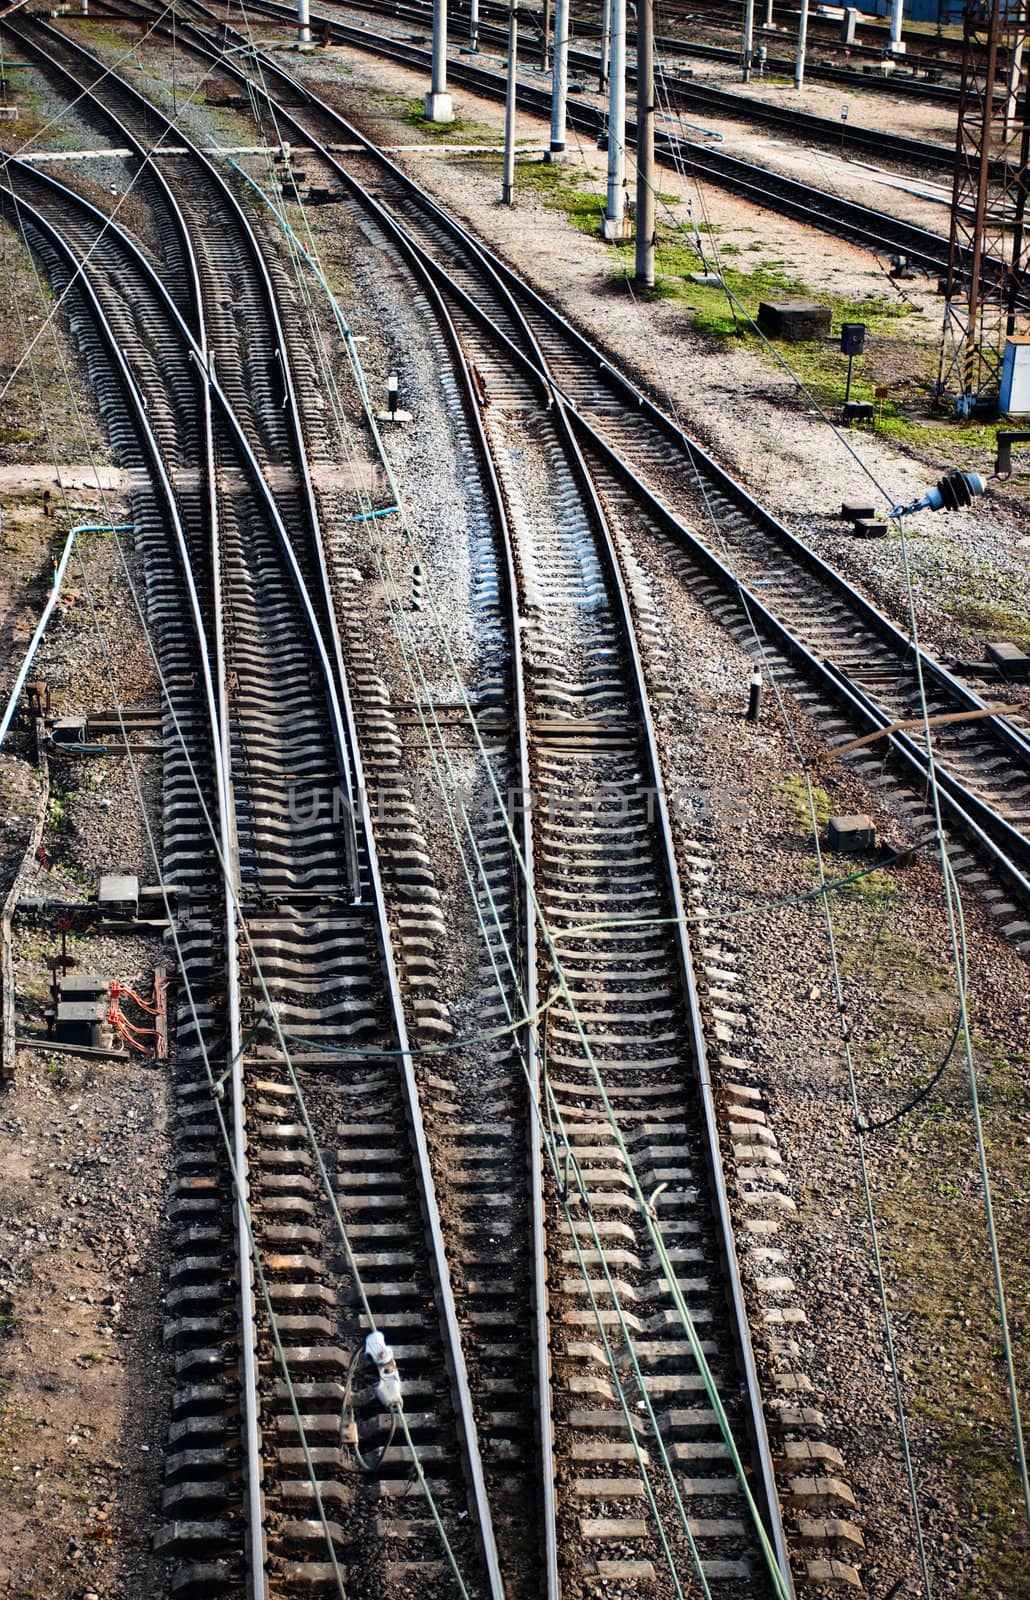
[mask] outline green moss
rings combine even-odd
[[[811,832],[811,813],[806,782],[802,774],[792,774],[773,782],[773,791],[784,796],[800,829],[810,836]],[[827,790],[812,784],[812,797],[818,828],[825,828],[832,812],[832,805]]]
[[[946,601],[948,612],[957,623],[972,632],[993,639],[1008,640],[1025,649],[1030,649],[1030,614],[1007,605],[964,596],[960,593]]]
[[[457,116],[447,124],[426,119],[423,99],[397,99],[396,108],[404,122],[432,140],[443,143],[497,143],[497,135],[494,129],[485,123]]]

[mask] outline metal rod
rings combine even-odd
[[[550,144],[549,149],[552,157],[563,153],[565,149],[568,71],[569,23],[570,0],[557,0],[552,61],[552,82]]]
[[[600,93],[606,93],[608,88],[611,30],[611,11],[613,0],[602,0],[601,35],[601,45],[599,61],[599,72],[598,87]]]
[[[514,198],[514,160],[518,27],[518,0],[511,0],[509,12],[508,63],[505,105],[503,172],[502,185],[502,204],[512,205]]]
[[[52,589],[13,686],[0,725],[0,746],[6,737],[31,666],[58,600],[60,588],[78,535],[89,532],[117,532],[130,530],[134,524],[82,524],[70,529],[64,550],[54,574]]]
[[[625,93],[626,71],[626,0],[610,0],[610,59],[607,192],[605,221],[613,230],[622,224],[625,207]]]
[[[845,396],[843,401],[846,407],[850,400],[851,387],[852,381],[853,355],[849,352]]]
[[[798,41],[795,65],[795,89],[800,91],[803,87],[804,81],[804,72],[809,10],[809,0],[801,0],[801,7],[799,21]]]
[[[655,283],[655,200],[654,133],[655,100],[654,85],[654,31],[653,0],[637,0],[637,167],[635,277],[637,282],[649,287]]]
[[[754,15],[754,0],[745,0],[742,58],[742,80],[745,84],[750,82],[753,50]]]

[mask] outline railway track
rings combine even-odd
[[[336,180],[359,171],[352,159],[331,155],[330,142],[360,143],[375,166],[377,195],[448,280],[479,313],[493,317],[516,361],[543,362],[568,404],[581,441],[622,501],[645,494],[649,531],[658,542],[670,539],[698,575],[702,566],[758,623],[777,660],[800,664],[861,732],[877,731],[918,714],[921,687],[907,638],[848,582],[773,517],[555,311],[430,200],[416,184],[279,65],[265,61],[265,80],[281,84],[284,100],[276,115],[315,151]],[[1025,714],[1015,718],[991,716],[938,733],[935,746],[947,808],[956,825],[992,858],[1006,887],[994,899],[999,924],[1023,941],[1028,868],[1030,724]],[[979,693],[923,651],[919,662],[932,715],[987,709]],[[926,787],[926,758],[917,741],[901,731],[888,739],[908,782]],[[530,330],[536,349],[527,355],[522,323]],[[875,766],[861,756],[856,759],[872,774]],[[707,542],[696,530],[711,526]]]
[[[669,108],[775,127],[838,151],[849,148],[873,151],[879,160],[890,159],[922,169],[935,167],[952,171],[955,151],[949,146],[859,124],[850,120],[843,122],[694,80],[678,71],[673,57],[683,41],[669,39],[657,42],[661,67],[659,103]],[[391,0],[387,6],[355,0],[325,9],[324,18],[346,21],[346,14],[367,9],[381,20],[387,15],[406,25],[432,30],[432,7],[407,0]],[[507,10],[501,6],[481,5],[477,35],[481,49],[486,43],[503,56],[507,50]],[[598,55],[570,45],[569,68],[575,78],[597,78]],[[450,21],[451,40],[461,40],[461,11]],[[287,19],[290,9],[271,3],[268,9]],[[597,24],[578,23],[580,33],[598,32]],[[627,67],[627,84],[636,87],[635,67]],[[634,35],[628,34],[628,41],[635,45]]]
[[[816,57],[810,43],[805,75],[855,90],[905,97],[958,107],[958,87],[925,76],[927,67],[935,74],[956,68],[950,65],[907,58],[901,74],[864,71]],[[693,58],[733,66],[739,65],[742,50],[700,41],[694,32],[693,36],[674,33],[656,35],[655,47],[659,57],[671,61]],[[576,72],[599,78],[601,25],[596,20],[574,18],[572,38],[597,40],[597,48],[570,48],[570,64]],[[730,103],[738,97],[691,83],[684,74],[676,74],[668,83],[678,102],[696,109],[706,101],[709,107]],[[340,6],[347,11],[370,9],[381,17],[384,13],[424,28],[431,27],[431,9],[419,5],[416,0],[392,0],[384,7],[370,7],[362,0]],[[477,40],[500,43],[506,51],[505,8],[488,3],[480,8]],[[793,40],[789,42],[787,56],[768,55],[766,70],[790,78],[794,72]],[[451,38],[460,38],[471,31],[467,6],[455,7],[449,26]],[[523,38],[540,34],[540,13],[526,9]],[[784,41],[782,33],[755,28],[756,47],[763,37],[774,46]],[[851,53],[883,60],[883,49],[860,47]],[[764,103],[752,99],[746,102],[760,118]],[[635,49],[635,32],[627,27],[627,44]],[[919,78],[907,74],[917,68],[925,74]],[[738,16],[735,29],[739,35],[742,21]],[[891,135],[884,135],[889,148],[892,143]],[[497,26],[491,26],[487,18],[497,19]]]
[[[185,501],[186,570],[198,575],[198,634],[220,715],[213,744],[228,899],[223,937],[204,817],[173,756],[165,869],[195,888],[188,926],[178,932],[187,1002],[179,1019],[179,1155],[172,1209],[178,1244],[165,1334],[177,1353],[161,1548],[176,1561],[176,1587],[264,1594],[266,1581],[334,1589],[340,1570],[377,1592],[416,1573],[425,1593],[452,1593],[452,1576],[427,1506],[405,1504],[417,1458],[455,1558],[477,1595],[501,1592],[458,1329],[371,831],[361,818],[356,855],[337,821],[318,812],[298,823],[289,793],[300,774],[313,793],[362,793],[360,738],[345,698],[346,676],[329,660],[334,627],[319,611],[320,560],[299,514],[287,534],[282,511],[301,512],[289,493],[271,497],[262,470],[304,476],[301,459],[284,459],[280,392],[247,419],[263,443],[261,465],[221,388],[210,435],[190,438],[188,419],[204,414],[204,383],[185,399],[202,354],[140,253],[102,217],[50,181],[17,167],[20,201],[79,264],[86,260],[112,341],[138,367],[168,470],[168,506]],[[408,1403],[403,1415],[376,1402],[362,1351],[369,1328],[385,1332],[401,1362]],[[233,1085],[223,1141],[207,1066]],[[223,332],[211,349],[230,390],[239,355]],[[226,263],[233,220],[243,223],[233,203],[220,207],[218,252]],[[385,822],[403,830],[407,808],[402,791],[385,797]],[[163,615],[172,599],[156,561],[152,602]],[[227,286],[200,261],[205,306]],[[319,1069],[300,1097],[296,1069],[333,1066],[332,1089]],[[252,359],[268,365],[245,294]],[[370,1467],[355,1484],[351,1430]],[[233,271],[242,275],[247,252],[238,236]],[[190,713],[172,705],[180,735]],[[261,1291],[251,1280],[251,1260],[260,1261]],[[332,1168],[330,1186],[319,1181],[321,1160]],[[204,451],[214,475],[204,496]]]
[[[586,360],[605,373],[601,360],[368,149],[347,167],[318,152],[399,257],[424,245],[425,292],[491,399],[480,422],[469,400],[470,445],[501,541],[482,582],[508,638],[506,704],[527,706],[521,734],[491,737],[495,773],[527,781],[540,801],[520,841],[548,933],[538,938],[504,824],[479,839],[492,864],[487,901],[509,909],[484,935],[487,966],[519,926],[525,949],[518,984],[497,983],[495,1001],[511,1025],[546,986],[542,1087],[531,1031],[472,1106],[456,1072],[441,1076],[427,1117],[406,1036],[414,973],[432,972],[432,917],[407,930],[408,970],[391,973],[398,897],[382,892],[376,829],[360,814],[352,851],[321,815],[289,827],[291,776],[361,794],[365,754],[377,747],[403,857],[420,849],[392,744],[387,692],[365,663],[359,711],[348,700],[350,645],[331,620],[354,612],[314,513],[288,355],[241,219],[198,155],[183,182],[191,220],[219,199],[220,237],[196,252],[200,297],[192,326],[130,243],[59,187],[19,166],[14,177],[56,252],[69,237],[112,331],[111,348],[128,349],[160,419],[160,460],[171,462],[169,506],[188,500],[180,590],[190,570],[205,574],[193,608],[218,707],[182,713],[198,730],[198,760],[225,769],[220,799],[233,871],[227,905],[203,904],[213,862],[189,784],[177,798],[174,870],[195,863],[198,913],[181,933],[193,1005],[182,1010],[182,1157],[173,1218],[182,1231],[169,1333],[180,1354],[165,1533],[184,1582],[232,1592],[255,1567],[330,1594],[339,1572],[360,1593],[416,1581],[422,1594],[454,1592],[429,1516],[410,1516],[411,1450],[369,1391],[347,1392],[370,1322],[395,1343],[414,1410],[404,1412],[457,1560],[476,1592],[499,1593],[490,1544],[514,1551],[532,1510],[540,1556],[500,1564],[527,1597],[604,1574],[611,1540],[626,1551],[606,1575],[667,1590],[695,1546],[714,1593],[764,1594],[769,1582],[688,1329],[727,1393],[748,1352],[699,1013],[667,819],[654,815],[662,771],[636,632],[647,624],[645,585],[626,586],[629,526],[676,537],[702,563],[673,509],[632,484],[609,447],[627,421],[622,380],[586,389]],[[250,1496],[241,1495],[233,1371],[247,1332],[237,1325],[225,1267],[235,1232],[236,1276],[255,1319],[253,1424],[245,1428]],[[236,1169],[251,1181],[235,1215],[204,1060],[232,1068]],[[777,1503],[752,1372],[746,1401],[728,1403],[733,1438],[754,1437],[759,1476]],[[313,147],[340,124],[283,75],[291,105],[276,110]],[[658,1211],[689,1317],[657,1264],[640,1182],[668,1186]],[[657,1507],[676,1527],[675,1491],[685,1503],[670,1561],[640,1507],[639,1485],[651,1483]],[[659,475],[647,449],[666,424],[633,392],[650,430],[618,444],[642,477]],[[612,1386],[631,1346],[644,1353],[633,1401],[654,1424],[639,1426]],[[434,1224],[433,1162],[449,1161],[455,1209]],[[227,300],[244,314],[209,323],[218,384],[197,382],[211,312]],[[377,1470],[358,1477],[341,1424],[352,1397],[358,1438]],[[227,1036],[220,997],[237,960],[240,994],[235,1041]],[[316,1153],[335,1149],[336,1216],[323,1197]],[[534,1422],[520,1405],[534,1347],[542,1383]],[[540,1143],[518,1153],[529,1095],[541,1104]],[[125,313],[129,302],[162,326],[147,348]],[[475,1219],[485,1206],[511,1212],[485,1243]],[[182,436],[179,417],[216,412],[205,437]],[[551,1425],[559,1485],[552,1524],[546,1487]],[[155,563],[154,605],[184,604]],[[742,492],[721,476],[721,486],[724,520],[740,512]],[[182,240],[170,214],[162,232],[187,261],[196,221]],[[1021,760],[1019,730],[984,730]],[[248,1285],[252,1230],[266,1283]],[[630,898],[645,927],[635,934],[619,923]],[[533,1177],[560,1154],[546,1191]],[[517,1303],[534,1284],[536,1319]],[[358,194],[371,173],[381,204]]]
[[[652,732],[646,745],[647,710],[640,672],[614,566],[604,579],[596,557],[585,573],[553,571],[550,580],[559,593],[551,605],[579,619],[578,666],[582,681],[562,671],[554,659],[545,625],[532,638],[531,649],[548,657],[527,675],[531,728],[548,721],[546,748],[532,774],[552,801],[548,823],[551,852],[570,850],[582,869],[568,878],[562,868],[541,877],[555,937],[567,940],[568,990],[554,1008],[548,1036],[548,1123],[572,1121],[565,1147],[565,1186],[576,1180],[560,1202],[568,1227],[558,1227],[546,1269],[542,1259],[537,1268],[549,1289],[552,1317],[542,1359],[556,1368],[553,1384],[543,1386],[561,1402],[552,1412],[562,1487],[569,1472],[579,1473],[556,1506],[560,1534],[543,1537],[550,1567],[547,1592],[556,1594],[581,1565],[583,1578],[599,1575],[651,1584],[664,1559],[669,1575],[658,1578],[658,1593],[679,1591],[678,1571],[686,1569],[692,1539],[706,1580],[728,1593],[747,1595],[769,1592],[748,1517],[734,1514],[733,1498],[750,1494],[742,1462],[726,1474],[732,1434],[710,1405],[678,1406],[683,1399],[703,1400],[705,1384],[693,1361],[701,1349],[732,1397],[726,1403],[743,1437],[755,1430],[761,1477],[775,1506],[768,1447],[759,1448],[764,1426],[753,1373],[745,1405],[737,1401],[736,1359],[749,1342],[738,1285],[728,1297],[735,1310],[727,1322],[722,1283],[735,1278],[725,1199],[704,1187],[705,1140],[689,1132],[700,1124],[714,1141],[714,1113],[706,1073],[683,1070],[702,1039],[685,951],[674,939],[641,937],[600,927],[625,903],[627,873],[639,874],[638,910],[676,915],[678,893],[669,838],[641,808],[636,770],[642,759],[656,760]],[[349,977],[335,979],[356,987],[370,960],[367,937],[361,949],[361,916],[347,900],[350,880],[319,834],[287,843],[280,833],[284,802],[275,780],[283,761],[292,768],[318,761],[313,779],[328,785],[327,752],[318,753],[318,729],[325,738],[322,708],[294,709],[293,742],[284,749],[283,729],[267,730],[268,708],[274,701],[270,662],[289,662],[312,623],[288,608],[289,587],[274,540],[266,551],[251,529],[246,563],[229,528],[222,537],[232,581],[225,594],[232,618],[226,663],[234,708],[250,694],[259,706],[260,762],[250,744],[247,761],[231,763],[233,815],[250,820],[250,829],[239,827],[240,886],[238,900],[250,963],[243,961],[242,1037],[235,1053],[243,1064],[241,1091],[249,1091],[239,1113],[247,1133],[236,1162],[252,1175],[245,1219],[256,1243],[269,1322],[264,1323],[261,1296],[255,1293],[258,1352],[269,1335],[281,1352],[282,1375],[269,1396],[257,1361],[255,1422],[246,1432],[255,1458],[297,1474],[268,1485],[248,1521],[251,1568],[263,1559],[256,1545],[260,1527],[266,1558],[282,1581],[292,1584],[304,1578],[329,1590],[334,1574],[314,1554],[325,1533],[325,1508],[347,1507],[347,1532],[332,1518],[329,1529],[335,1556],[366,1582],[391,1583],[417,1576],[420,1583],[451,1585],[444,1564],[420,1559],[382,1563],[395,1532],[390,1520],[392,1447],[389,1442],[376,1479],[380,1506],[375,1530],[358,1530],[361,1497],[334,1475],[340,1452],[341,1320],[355,1293],[343,1294],[313,1234],[315,1184],[290,1081],[277,1072],[283,1030],[298,1030],[308,1043],[313,1032],[360,1037],[372,1055],[404,1049],[400,1023],[390,1040],[367,993],[347,991],[347,1027],[335,1015],[325,1031],[298,1000],[296,972],[318,974],[319,1018],[326,1018],[325,990],[340,959],[341,927],[359,947],[359,968]],[[209,1411],[220,1390],[217,1382],[191,1383],[192,1399],[205,1408],[202,1420],[175,1422],[166,1510],[178,1518],[168,1528],[165,1544],[185,1560],[179,1583],[235,1584],[234,1562],[219,1559],[233,1532],[233,1498],[217,1466],[225,1463],[224,1421]],[[340,1163],[375,1161],[337,1192],[345,1214],[370,1199],[381,1204],[390,1197],[409,1194],[414,1186],[397,1171],[401,1161],[391,1140],[403,1108],[384,1077],[369,1079],[368,1069],[354,1069],[354,1101],[339,1125]],[[224,1363],[227,1299],[223,1260],[203,1252],[186,1255],[170,1298],[169,1338],[182,1349],[184,1374],[193,1379]],[[680,1532],[659,1549],[654,1533],[639,1514],[640,1475],[634,1466],[647,1423],[606,1401],[607,1371],[618,1387],[616,1352],[627,1353],[614,1332],[616,1314],[623,1331],[646,1372],[632,1405],[657,1418],[662,1433],[677,1440],[664,1455],[665,1480],[659,1492],[667,1516],[669,1496],[680,1497]],[[218,1203],[211,1191],[217,1152],[209,1086],[199,1077],[184,1085],[182,1184],[175,1201],[176,1217],[191,1224],[186,1246],[225,1241],[218,1229]],[[674,1288],[624,1250],[617,1254],[618,1276],[607,1256],[611,1239],[632,1239],[642,1255],[649,1238],[643,1215],[632,1229],[631,1188],[643,1199],[628,1153],[630,1146],[646,1182],[658,1180],[671,1191],[663,1210],[663,1229],[675,1240],[673,1260],[696,1262],[704,1275],[685,1279],[678,1292],[692,1301],[685,1329],[678,1329]],[[404,1266],[403,1282],[373,1286],[395,1297],[392,1310],[376,1311],[375,1323],[397,1337],[405,1330],[404,1356],[420,1375],[427,1353],[419,1349],[409,1302],[423,1306],[432,1287],[419,1279],[410,1237],[400,1234],[408,1249],[387,1258]],[[480,1209],[497,1177],[488,1164],[510,1170],[513,1123],[460,1124],[470,1188]],[[603,525],[591,526],[599,511],[571,465],[560,460],[559,439],[542,449],[539,464],[566,505],[577,494],[587,502],[568,532],[574,539],[565,559],[582,569]],[[508,1326],[513,1315],[511,1282],[469,1285],[464,1325]],[[305,894],[320,882],[318,966],[304,958],[301,917],[295,902],[301,864]],[[562,812],[573,780],[625,799],[625,805],[611,802],[595,824],[586,825],[575,807],[571,816]],[[82,246],[106,280],[112,267],[104,252],[126,245],[93,217],[93,239]],[[297,1436],[325,1472],[318,1515],[301,1515],[295,1504],[310,1511],[312,1487],[300,1471]],[[494,1343],[480,1328],[481,1365],[495,1372],[478,1397],[482,1403],[505,1385],[498,1374],[507,1342]],[[527,580],[524,563],[540,568],[550,560],[541,526],[536,551],[515,547],[520,603],[527,600],[526,582],[544,582],[541,572]],[[434,1392],[432,1408],[411,1418],[412,1428],[431,1427],[435,1441],[447,1435],[441,1397]],[[333,1060],[333,1088],[326,1098],[337,1116],[347,1096],[348,1061]],[[52,205],[67,206],[67,197],[50,180],[18,171],[19,184],[48,194]],[[610,1096],[631,1128],[627,1145],[602,1118],[603,1104]],[[583,1096],[594,1097],[576,1077],[592,1070],[598,1075],[597,1113],[582,1116]],[[551,407],[533,377],[519,383],[523,402],[536,390],[536,407],[544,424]],[[614,850],[623,858],[624,872],[603,886],[600,857]],[[596,717],[606,709],[624,723],[598,745]],[[418,1439],[423,1454],[434,1463],[448,1455],[443,1445]],[[636,1550],[633,1557],[615,1560],[604,1552],[611,1539]],[[432,1486],[446,1511],[454,1487],[444,1476]],[[485,1266],[475,1247],[465,1249],[462,1269]],[[210,941],[197,929],[197,959],[210,961]],[[468,1567],[470,1534],[451,1531]],[[509,1539],[525,1531],[526,1503],[519,1524],[509,1511]],[[251,964],[256,966],[264,1009],[248,985]],[[625,1281],[624,1273],[635,1268],[642,1281],[639,1292]],[[364,1236],[363,1224],[349,1220],[344,1237]],[[484,1426],[491,1434],[506,1422],[487,1413]],[[602,581],[611,588],[604,616],[598,592]],[[579,459],[567,428],[563,428],[564,451]],[[329,1412],[307,1411],[302,1401],[326,1402]],[[514,651],[517,636],[514,610],[509,619],[509,641]],[[503,886],[512,905],[517,904],[517,883]],[[579,697],[585,716],[570,715],[570,702]],[[187,1065],[191,1057],[189,1026],[183,1018]],[[310,1089],[304,1098],[313,1109],[323,1097]],[[673,1471],[673,1461],[700,1475],[683,1476]],[[607,1358],[588,1336],[594,1330],[607,1349]],[[530,951],[524,981],[529,988],[534,961]],[[284,466],[269,449],[267,470]],[[447,1364],[447,1353],[432,1352],[438,1369]],[[619,1308],[619,1294],[632,1300],[632,1312]],[[207,1058],[220,1057],[215,1040],[209,1040]],[[542,1592],[533,1580],[521,1591],[528,1595]],[[220,344],[218,367],[226,366],[228,352]],[[718,1184],[717,1151],[709,1183]],[[460,1169],[451,1175],[459,1188],[466,1174]],[[214,1471],[199,1478],[189,1475],[203,1466]],[[236,737],[248,744],[243,718]],[[522,1462],[526,1473],[535,1471],[532,1456]],[[296,1405],[286,1409],[290,1380]],[[629,1415],[630,1440],[619,1438]],[[57,39],[47,41],[51,55],[60,51]],[[574,1271],[577,1261],[585,1276],[581,1287]],[[391,1216],[391,1242],[401,1219]],[[590,723],[585,743],[580,742],[583,721]],[[512,502],[511,486],[497,513]],[[519,1417],[506,1425],[525,1432]],[[497,904],[498,884],[492,884],[491,903]],[[660,793],[656,772],[649,793]],[[561,1577],[557,1572],[558,1549],[563,1552]],[[594,1038],[601,1015],[605,1032]],[[499,1193],[498,1201],[510,1203],[510,1193]],[[576,1403],[590,1396],[600,1404]],[[643,1446],[642,1462],[653,1467]],[[533,1235],[543,1241],[542,1223]],[[592,590],[588,605],[583,582]],[[720,1225],[713,1227],[713,1205]]]
[[[724,153],[700,143],[672,136],[656,130],[656,160],[663,165],[737,194],[759,206],[860,245],[884,260],[898,253],[931,276],[944,277],[948,270],[949,242],[946,237]],[[312,13],[312,26],[327,29],[330,39],[428,73],[431,65],[431,51],[418,44],[334,20],[330,14]],[[504,100],[506,75],[464,62],[450,61],[448,68],[450,79],[489,99]],[[594,140],[606,129],[604,110],[570,96],[567,125]],[[518,107],[546,121],[550,115],[550,91],[520,83],[517,93]],[[253,0],[251,11],[287,22],[291,12],[275,0]],[[632,147],[636,134],[634,121],[627,119],[627,143]],[[991,259],[987,269],[1003,273],[1003,263]]]

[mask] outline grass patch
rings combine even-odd
[[[990,639],[1010,641],[1030,651],[1030,618],[1026,611],[1019,611],[1007,605],[965,597],[960,594],[947,600],[947,611],[956,623],[974,633]]]
[[[811,831],[811,813],[806,782],[801,774],[793,774],[774,781],[772,787],[774,792],[783,796],[800,830],[809,835]],[[826,790],[816,785],[812,785],[812,797],[817,823],[820,829],[825,828],[832,813],[832,803]]]
[[[423,99],[405,99],[398,97],[395,103],[402,120],[409,126],[417,130],[432,140],[443,143],[485,143],[496,144],[498,140],[496,131],[487,124],[458,116],[448,123],[435,122],[425,117]]]

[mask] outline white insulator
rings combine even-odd
[[[399,1373],[395,1369],[384,1372],[375,1392],[377,1398],[386,1410],[402,1405],[402,1387]]]
[[[365,1343],[365,1354],[380,1368],[391,1364],[394,1360],[392,1349],[387,1343],[381,1331],[375,1330],[367,1336]]]

